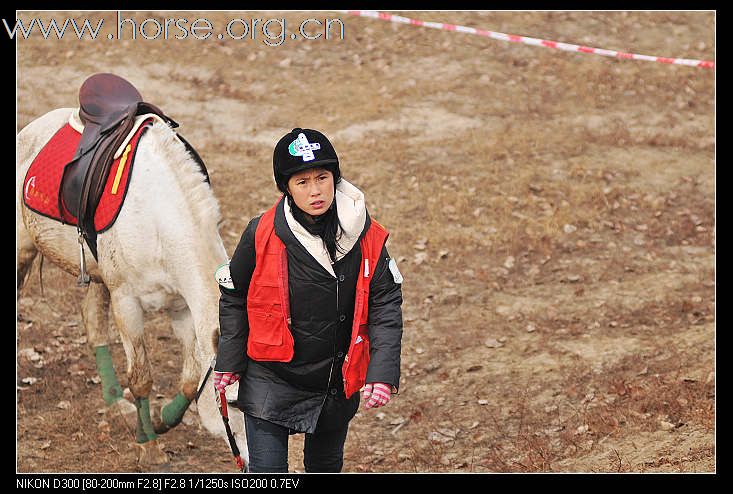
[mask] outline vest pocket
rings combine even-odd
[[[250,284],[248,294],[248,304],[252,303],[255,308],[260,308],[268,311],[271,305],[271,301],[279,299],[279,285],[276,283],[265,282],[256,280]]]
[[[280,304],[263,304],[261,306],[248,307],[248,314],[250,331],[247,343],[247,353],[252,360],[263,361],[287,362],[291,361],[294,353],[293,340],[288,327],[283,318]]]
[[[271,306],[271,310],[253,309],[249,310],[250,328],[254,327],[259,328],[255,331],[251,331],[249,338],[254,341],[266,345],[276,345],[278,346],[282,344],[282,331],[280,326],[282,325],[282,315],[279,310],[279,305],[275,311],[275,306]]]

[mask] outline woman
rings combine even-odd
[[[220,333],[213,385],[220,391],[240,379],[237,406],[244,414],[251,472],[288,472],[288,435],[305,432],[304,462],[305,472],[340,472],[343,464],[343,450],[349,423],[358,409],[360,389],[367,409],[385,406],[399,387],[402,326],[401,305],[401,275],[385,246],[387,232],[367,214],[363,193],[341,177],[338,158],[329,140],[317,130],[295,128],[278,141],[272,157],[276,184],[283,195],[272,208],[249,222],[230,261],[216,273],[220,283]]]

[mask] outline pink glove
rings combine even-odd
[[[224,391],[227,386],[236,382],[240,379],[239,373],[221,372],[215,371],[214,374],[213,384],[216,390],[220,392]]]
[[[362,397],[365,401],[365,409],[376,408],[386,405],[389,401],[391,397],[391,385],[383,383],[369,383],[364,386]]]

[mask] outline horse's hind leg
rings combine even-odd
[[[183,358],[180,385],[180,389],[173,399],[164,406],[160,411],[154,413],[154,424],[156,433],[163,433],[179,424],[190,404],[195,398],[201,369],[196,354],[196,342],[193,321],[190,310],[181,298],[180,305],[169,310],[173,331],[183,346]]]
[[[156,434],[151,421],[149,395],[152,389],[152,381],[150,363],[147,357],[143,338],[144,326],[143,310],[137,298],[124,295],[117,295],[113,292],[111,296],[112,311],[120,333],[128,364],[127,371],[130,390],[134,398],[137,411],[137,428],[136,435],[137,443],[141,448],[138,462],[142,465],[152,467],[158,466],[167,467],[168,463],[167,456],[158,443]]]
[[[17,290],[19,291],[22,287],[32,263],[38,252],[35,245],[32,240],[26,229],[22,219],[20,213],[16,213],[16,220],[17,254]]]
[[[87,334],[88,343],[93,351],[95,356],[98,373],[101,379],[103,397],[106,404],[111,410],[119,410],[125,416],[136,411],[135,407],[123,398],[123,392],[116,375],[109,347],[108,316],[110,296],[108,290],[103,283],[90,283],[82,303],[82,318]]]

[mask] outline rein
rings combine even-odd
[[[238,448],[233,434],[230,428],[229,423],[227,404],[226,396],[224,390],[217,393],[217,399],[227,435],[230,446],[238,469],[243,472],[245,468],[244,462],[240,455],[240,452]]]
[[[229,444],[238,469],[243,472],[245,469],[245,465],[237,445],[236,440],[231,430],[229,423],[227,401],[225,391],[219,392],[215,390],[218,407],[223,420]],[[216,363],[215,357],[211,362],[210,366],[196,394],[195,400],[197,403]],[[232,402],[232,406],[236,407],[236,405]]]
[[[198,403],[198,401],[203,390],[210,376],[212,371],[214,368],[216,363],[216,359],[214,358],[213,358],[205,376],[197,391],[195,398],[196,403]]]

